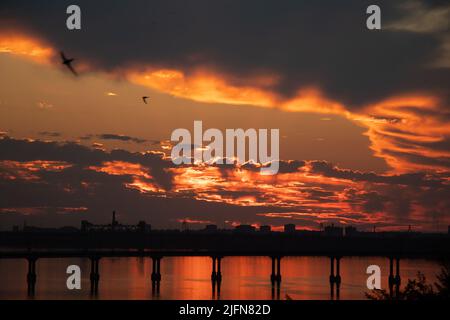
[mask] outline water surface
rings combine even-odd
[[[150,280],[152,264],[150,258],[104,258],[100,260],[100,280],[99,291],[96,297],[91,297],[89,277],[90,260],[81,258],[55,259],[38,259],[37,264],[37,278],[35,299],[212,299],[211,273],[212,269],[211,257],[168,257],[161,260],[162,279],[159,294],[153,294]],[[224,257],[222,261],[222,281],[220,299],[273,299],[270,280],[271,260],[267,257]],[[280,291],[280,298],[285,299],[287,295],[293,299],[330,299],[329,274],[330,263],[327,257],[284,257],[281,262],[282,281]],[[341,273],[342,281],[339,299],[365,299],[367,273],[365,268],[372,264],[380,265],[382,274],[382,288],[387,289],[388,281],[389,260],[381,257],[354,257],[341,259]],[[27,289],[26,282],[27,264],[26,260],[0,260],[0,299],[27,299]],[[402,286],[406,284],[408,278],[414,278],[419,270],[425,274],[429,282],[433,284],[440,269],[438,262],[420,259],[415,260],[403,259],[401,265]],[[79,265],[82,271],[82,290],[68,290],[66,286],[66,267],[72,264]]]

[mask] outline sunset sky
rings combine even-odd
[[[445,232],[450,222],[450,6],[447,1],[377,1],[382,13],[382,30],[366,29],[366,9],[373,1],[263,1],[259,0],[83,1],[48,1],[2,0],[0,4],[0,229],[9,229],[14,225],[58,226],[77,225],[84,219],[97,223],[108,223],[114,209],[120,222],[132,224],[144,219],[155,228],[179,228],[183,220],[196,229],[212,223],[229,228],[241,223],[279,227],[294,222],[299,229],[317,230],[320,224],[353,225],[363,230],[405,230],[411,225],[413,230]],[[202,120],[204,128],[280,129],[280,170],[277,175],[263,176],[257,165],[174,165],[170,158],[172,131],[178,128],[193,130],[193,120]],[[66,8],[71,4],[80,5],[82,14],[82,30],[71,31],[66,28]],[[75,77],[60,63],[60,50],[72,59],[81,76]],[[149,104],[143,104],[141,96],[150,96]]]

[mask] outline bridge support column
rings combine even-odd
[[[340,274],[340,261],[341,257],[336,257],[336,273],[335,277],[336,289],[336,295],[337,299],[339,299],[340,293],[341,275]]]
[[[281,257],[278,257],[277,260],[277,269],[276,280],[278,284],[281,282]]]
[[[216,257],[212,257],[212,266],[211,281],[215,282],[217,278],[216,265],[216,259],[217,259]]]
[[[96,257],[92,257],[90,258],[91,262],[91,270],[90,277],[91,293],[93,294],[97,294],[98,292],[99,281],[100,277],[99,270],[99,262],[100,258]]]
[[[271,274],[270,278],[272,286],[272,299],[279,299],[280,297],[281,272],[281,256],[271,256],[271,262],[272,262],[271,266],[272,266],[271,270]],[[276,291],[276,297],[275,294],[275,289]]]
[[[152,282],[156,281],[156,260],[153,256],[152,259],[152,267],[151,280]]]
[[[271,257],[272,265],[271,277],[270,277],[272,285],[274,285],[276,278],[276,273],[275,268],[276,270],[275,263],[275,257]]]
[[[393,257],[389,257],[389,275],[388,279],[389,289],[390,296],[393,297],[393,288],[395,283],[395,279],[393,273],[393,263],[394,265]]]
[[[336,286],[336,296],[339,300],[340,290],[341,279],[340,272],[340,261],[341,257],[336,257],[332,256],[331,258],[330,256],[330,277],[329,275],[330,289],[331,296],[333,299],[334,295],[334,289]],[[336,262],[336,269],[335,268],[335,260]]]
[[[395,282],[398,287],[401,283],[400,270],[400,259],[401,258],[397,257],[396,262],[396,271]]]
[[[221,268],[221,259],[222,259],[221,257],[217,257],[217,281],[220,283],[222,279]]]
[[[221,269],[221,261],[222,257],[218,256],[212,256],[212,271],[211,275],[212,289],[212,295],[214,300],[216,296],[216,292],[217,292],[217,296],[220,297],[220,292],[222,276]]]
[[[152,257],[152,271],[151,278],[152,282],[157,282],[161,281],[160,263],[161,259],[160,257]]]
[[[220,257],[213,256],[212,259],[212,267],[211,280],[214,281],[219,281],[219,283],[222,279],[221,268],[221,261],[222,257],[218,256]]]
[[[330,283],[334,283],[334,263],[335,257],[330,257],[330,274],[329,279]]]
[[[398,256],[396,259],[396,272],[395,279],[396,293],[396,297],[400,296],[399,295],[400,287],[401,283],[400,270],[400,259]]]
[[[35,291],[35,286],[37,278],[36,271],[36,262],[37,258],[31,257],[30,257],[26,260],[28,260],[28,264],[27,283],[27,289],[28,295],[34,295]]]
[[[161,277],[161,257],[152,257],[152,272],[151,276],[152,286],[152,293],[155,294],[153,293],[159,294]]]
[[[162,277],[161,276],[161,257],[158,257],[157,262],[157,282],[160,282]]]
[[[281,257],[279,256],[277,257],[271,257],[272,261],[272,267],[270,279],[273,285],[275,282],[279,284],[281,281]]]
[[[391,297],[394,297],[394,288],[395,290],[395,296],[398,297],[400,288],[401,281],[400,272],[400,259],[399,257],[393,258],[395,257],[389,257],[389,279],[388,277],[389,285],[389,292]],[[394,261],[395,259],[396,268],[395,277],[394,274]]]

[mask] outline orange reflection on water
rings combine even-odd
[[[100,260],[100,283],[98,296],[94,299],[180,299],[213,299],[211,282],[212,260],[208,257],[166,257],[161,260],[162,279],[159,294],[153,294],[151,284],[152,262],[150,258],[104,258]],[[38,259],[37,264],[37,279],[35,299],[91,299],[89,278],[90,264],[89,259],[71,258],[69,259]],[[216,294],[214,298],[243,300],[250,299],[272,299],[272,290],[270,281],[271,261],[270,257],[224,257],[222,261],[222,281],[220,297]],[[292,299],[330,299],[330,291],[328,279],[330,270],[330,260],[325,257],[286,257],[281,260],[281,273],[282,277],[280,299],[284,299],[288,296]],[[340,299],[365,299],[367,274],[366,270],[368,266],[373,264],[381,266],[382,289],[387,289],[388,259],[379,257],[343,257],[340,265],[342,279]],[[26,299],[26,279],[27,265],[26,260],[8,260],[0,259],[0,299]],[[409,260],[405,259],[400,262],[402,282],[403,287],[409,278],[415,278],[419,270],[425,274],[429,283],[433,283],[439,270],[439,263],[427,260]],[[73,264],[80,266],[82,273],[82,290],[68,290],[66,286],[66,267]]]

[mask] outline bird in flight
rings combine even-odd
[[[147,99],[149,99],[149,97],[147,96],[143,96],[142,99],[145,104],[147,104]]]
[[[62,60],[62,64],[66,65],[69,70],[76,76],[78,75],[77,73],[71,64],[74,60],[73,58],[71,59],[66,58],[65,54],[61,51],[60,54],[63,61]]]

